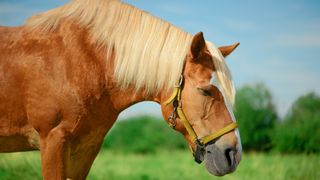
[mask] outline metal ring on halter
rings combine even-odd
[[[177,124],[176,119],[176,115],[174,110],[168,119],[168,123],[170,127],[175,128]]]
[[[176,85],[175,86],[176,88],[181,87],[181,86],[183,82],[183,75],[180,75],[179,83]]]
[[[175,128],[176,124],[177,124],[176,120],[177,114],[176,116],[178,105],[179,105],[177,100],[175,99],[173,102],[173,106],[174,108],[172,113],[168,119],[168,120],[170,127]]]

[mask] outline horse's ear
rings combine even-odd
[[[197,58],[201,53],[201,52],[205,50],[206,45],[203,34],[204,33],[200,32],[195,35],[194,35],[191,46],[191,51],[193,58]]]
[[[239,42],[237,43],[236,43],[232,45],[229,46],[225,46],[219,47],[219,49],[224,57],[226,57],[234,51],[240,44]]]

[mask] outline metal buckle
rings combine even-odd
[[[170,116],[169,115],[168,122],[170,127],[175,128],[177,124],[176,119],[177,115],[176,114],[179,103],[177,99],[176,98],[173,102],[173,105],[174,109]]]
[[[169,126],[173,128],[174,129],[175,128],[177,124],[176,117],[177,117],[175,112],[174,110],[168,119]]]

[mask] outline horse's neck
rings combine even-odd
[[[120,112],[133,105],[140,102],[145,101],[153,101],[159,103],[162,101],[163,97],[167,95],[166,93],[160,92],[156,94],[153,94],[146,96],[144,90],[140,90],[136,91],[131,87],[126,88],[128,89],[123,89],[118,86],[114,80],[114,59],[115,61],[114,55],[115,57],[114,51],[112,55],[108,55],[104,54],[104,57],[108,57],[109,59],[104,60],[106,69],[105,68],[106,86],[107,91],[110,95],[110,99],[116,111]]]
[[[147,101],[153,101],[159,103],[160,103],[163,98],[162,97],[162,93],[161,92],[155,95],[150,95],[146,96],[143,90],[139,90],[137,91],[130,87],[126,89],[122,89],[114,83],[110,83],[110,82],[114,82],[113,80],[113,76],[108,76],[106,80],[107,84],[107,88],[106,86],[107,91],[110,95],[110,101],[112,101],[113,106],[116,111],[120,113],[120,112],[133,105],[140,102]],[[109,70],[106,70],[107,74],[109,72],[113,72],[113,69]]]
[[[146,96],[143,90],[136,91],[130,87],[126,89],[122,89],[118,86],[114,80],[114,69],[115,51],[110,55],[105,51],[106,47],[102,47],[96,48],[99,46],[94,44],[90,38],[89,32],[85,29],[78,25],[68,21],[64,21],[59,29],[61,34],[65,35],[66,41],[69,43],[71,43],[70,46],[79,46],[78,42],[83,44],[81,45],[86,52],[82,52],[85,54],[95,54],[89,57],[93,59],[81,60],[84,64],[86,60],[98,62],[103,73],[102,74],[96,73],[99,76],[105,76],[103,77],[92,77],[95,78],[104,78],[104,88],[99,90],[105,92],[96,92],[99,94],[106,94],[107,98],[111,103],[115,112],[119,113],[130,106],[139,102],[146,101],[151,101],[160,102],[162,93],[161,92],[155,95],[150,95]],[[83,76],[80,71],[79,76]],[[79,59],[75,59],[75,61],[79,61]],[[69,31],[72,30],[72,32]]]

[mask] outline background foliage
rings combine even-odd
[[[277,117],[271,94],[267,88],[262,84],[258,84],[254,86],[245,86],[238,90],[236,98],[235,109],[235,116],[239,124],[239,128],[241,137],[241,141],[244,149],[251,150],[269,150],[271,147],[271,134],[275,124]]]
[[[310,93],[297,99],[294,103],[291,110],[282,122],[278,122],[277,128],[274,131],[273,142],[275,149],[281,152],[287,152],[296,153],[300,152],[311,153],[320,152],[320,97],[314,93]]]
[[[119,151],[125,152],[144,153],[153,153],[157,150],[162,148],[169,149],[186,149],[186,144],[183,139],[182,135],[171,129],[162,119],[158,118],[145,116],[141,116],[120,121],[116,123],[109,133],[104,142],[103,148],[109,149],[113,149]]]

